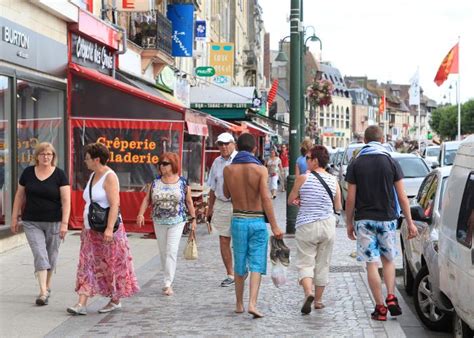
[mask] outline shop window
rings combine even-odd
[[[11,187],[8,183],[9,179],[7,176],[8,171],[6,168],[8,164],[9,149],[8,145],[9,133],[8,134],[9,126],[9,117],[10,101],[11,89],[9,83],[9,78],[0,75],[0,226],[9,223],[10,207],[8,204]]]
[[[37,144],[43,142],[50,142],[55,147],[57,155],[57,166],[63,169],[66,162],[65,155],[64,128],[64,92],[60,90],[43,86],[25,81],[17,80],[17,93],[16,97],[17,103],[17,145],[18,149],[17,157],[18,177],[20,177],[24,169],[29,166],[34,164],[34,152]]]
[[[195,135],[190,135],[186,132],[184,135],[183,153],[182,164],[182,176],[188,180],[188,184],[192,185],[193,184],[201,185],[202,159],[202,137]]]
[[[458,242],[467,247],[470,248],[472,247],[472,240],[474,229],[474,172],[471,172],[466,183],[459,214],[456,234]]]

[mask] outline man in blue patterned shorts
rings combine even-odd
[[[283,234],[276,222],[271,198],[267,187],[268,175],[267,170],[253,154],[256,146],[254,137],[249,134],[242,134],[238,139],[237,143],[238,153],[230,164],[224,168],[224,195],[232,200],[233,214],[231,224],[231,235],[233,243],[235,288],[236,296],[236,313],[244,313],[243,301],[244,283],[250,269],[250,286],[248,312],[255,318],[260,318],[264,316],[257,310],[256,306],[261,279],[261,275],[266,273],[268,238],[267,227],[264,218],[264,212],[269,220],[273,234],[278,238],[282,238]]]
[[[364,139],[366,144],[347,168],[346,180],[348,184],[348,189],[346,205],[347,229],[348,237],[353,240],[357,240],[357,260],[367,262],[367,269],[369,285],[376,303],[375,310],[372,314],[372,319],[383,321],[387,320],[387,311],[393,316],[401,315],[402,311],[394,294],[395,284],[395,266],[393,260],[398,254],[396,243],[396,229],[401,207],[408,226],[409,238],[417,236],[417,228],[412,222],[408,199],[404,190],[402,169],[390,156],[381,143],[383,139],[383,131],[377,126],[370,126],[365,130]],[[388,294],[384,304],[378,266],[380,260],[382,262],[384,279]]]

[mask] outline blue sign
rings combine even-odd
[[[206,25],[206,21],[204,20],[196,20],[195,25],[195,39],[198,40],[205,41],[206,39],[207,30]]]
[[[194,14],[194,4],[173,4],[167,6],[167,18],[172,22],[172,56],[179,57],[192,57],[193,49]]]

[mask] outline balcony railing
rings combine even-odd
[[[129,39],[138,45],[145,49],[154,49],[163,52],[169,56],[171,56],[172,50],[172,28],[171,21],[157,11],[154,16],[150,14],[139,14],[132,18],[132,25],[134,26],[129,35]]]

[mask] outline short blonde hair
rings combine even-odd
[[[56,166],[57,162],[57,156],[56,151],[54,147],[51,143],[47,142],[42,142],[37,145],[35,149],[34,156],[35,165],[39,165],[39,161],[38,160],[39,154],[43,152],[45,150],[51,150],[51,151],[53,154],[52,165],[55,166]]]

